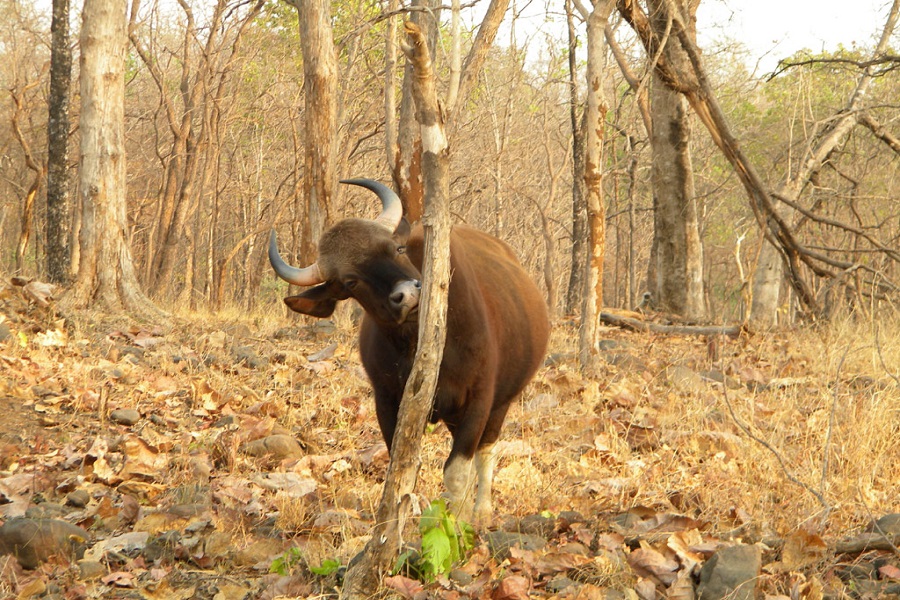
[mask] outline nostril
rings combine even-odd
[[[404,292],[400,291],[392,293],[389,297],[390,302],[394,305],[398,306],[402,304],[404,300],[405,296]]]

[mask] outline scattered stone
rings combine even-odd
[[[900,535],[900,513],[891,513],[883,516],[871,523],[867,529],[870,532],[881,533],[887,535]]]
[[[181,541],[181,534],[177,531],[167,531],[148,540],[142,551],[142,555],[146,561],[151,563],[159,561],[174,561],[176,549]]]
[[[575,523],[587,523],[585,518],[580,512],[568,510],[566,511],[562,511],[558,514],[557,519],[560,523],[560,529],[565,529]]]
[[[546,540],[540,536],[526,534],[500,531],[484,533],[483,539],[487,542],[490,553],[499,561],[504,560],[509,557],[509,551],[511,547],[517,547],[523,550],[534,551],[542,549],[546,544]]]
[[[532,535],[547,539],[554,533],[556,526],[555,519],[538,514],[524,516],[519,522],[518,527],[518,532]]]
[[[286,459],[298,458],[303,456],[303,451],[298,442],[291,436],[283,434],[275,434],[263,438],[246,443],[242,447],[243,452],[254,457],[268,457],[274,460],[278,461]]]
[[[599,350],[603,352],[607,352],[615,350],[626,350],[632,347],[632,344],[623,341],[607,339],[608,340],[599,340],[598,345]]]
[[[113,422],[127,426],[131,426],[137,423],[141,417],[140,412],[135,409],[116,409],[109,413],[109,419]]]
[[[704,564],[700,572],[700,581],[697,591],[698,600],[721,600],[727,598],[731,600],[754,600],[756,587],[761,567],[761,555],[758,546],[742,545],[722,547]]]
[[[84,529],[62,520],[50,519],[15,518],[8,521],[0,528],[0,554],[13,554],[23,568],[34,569],[51,557],[65,557],[71,560],[83,557],[86,543],[90,536]]]
[[[642,372],[647,370],[647,366],[645,362],[628,353],[604,353],[603,357],[606,362],[611,365],[617,367],[621,370],[626,370],[636,372]]]
[[[84,559],[78,561],[79,575],[79,580],[90,580],[97,579],[108,574],[109,570],[102,562]]]
[[[742,382],[737,379],[730,377],[718,370],[705,370],[698,372],[702,377],[711,381],[719,383],[724,383],[727,387],[729,389],[735,390],[743,388]]]
[[[234,354],[236,364],[241,364],[251,369],[264,369],[268,364],[268,359],[257,355],[251,347],[246,346],[235,349]]]
[[[7,340],[11,339],[12,335],[9,326],[5,323],[0,323],[0,343],[6,342]]]
[[[449,574],[449,579],[455,583],[460,586],[465,586],[470,584],[474,579],[472,575],[460,569],[452,569]]]
[[[25,512],[24,516],[31,519],[57,519],[65,516],[68,512],[63,506],[56,503],[46,502],[42,502],[42,503],[29,507]]]
[[[89,502],[91,498],[90,494],[85,490],[81,489],[77,489],[66,495],[66,505],[72,506],[78,508],[84,508]]]
[[[234,547],[234,542],[231,534],[221,531],[213,531],[205,541],[204,549],[206,555],[215,560],[222,560],[227,558],[230,554]]]
[[[575,585],[579,585],[575,581],[563,575],[555,577],[546,583],[545,590],[550,593],[557,594]]]

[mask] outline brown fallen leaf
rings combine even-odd
[[[383,584],[387,587],[397,592],[404,598],[411,600],[417,597],[417,594],[424,592],[424,588],[421,583],[416,580],[400,575],[388,576],[383,579]]]
[[[529,597],[528,592],[531,586],[530,582],[527,578],[516,575],[512,575],[501,580],[491,595],[492,600],[527,600]]]
[[[638,576],[646,578],[653,578],[661,582],[666,586],[670,585],[676,580],[679,563],[663,554],[642,541],[640,547],[627,555],[627,561]]]

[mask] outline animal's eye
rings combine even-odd
[[[359,282],[359,280],[355,279],[348,279],[344,281],[344,283],[345,287],[349,290],[354,290],[357,286]]]
[[[399,245],[396,250],[397,254],[405,254],[407,249],[408,248],[404,245]]]

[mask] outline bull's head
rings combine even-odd
[[[306,268],[296,268],[285,263],[278,252],[275,231],[271,232],[269,250],[270,263],[278,276],[292,284],[300,286],[315,286],[295,296],[285,298],[285,303],[294,311],[321,318],[331,316],[337,302],[351,297],[357,300],[369,316],[383,326],[398,325],[415,318],[420,289],[420,274],[405,254],[409,225],[402,217],[401,201],[394,192],[379,182],[366,179],[352,179],[341,182],[365,187],[378,195],[383,205],[382,214],[374,221],[362,219],[345,219],[336,224],[324,233],[319,242],[319,254],[316,262]]]

